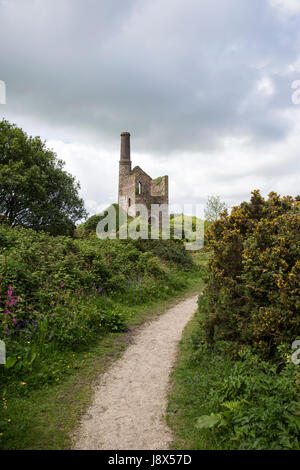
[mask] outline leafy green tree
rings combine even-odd
[[[205,210],[205,219],[208,221],[213,222],[218,219],[221,213],[225,210],[226,210],[226,204],[222,201],[221,200],[220,196],[216,195],[209,195],[207,199]]]
[[[53,234],[72,234],[76,221],[87,216],[83,201],[79,196],[78,192],[80,188],[79,184],[72,175],[63,170],[64,162],[58,159],[54,152],[46,148],[45,143],[38,137],[30,137],[20,128],[3,119],[0,123],[0,213],[4,214],[10,226],[20,226],[47,231]]]

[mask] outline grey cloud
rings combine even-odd
[[[153,0],[15,0],[5,1],[0,2],[0,78],[7,83],[7,104],[2,113],[11,120],[18,120],[17,124],[28,122],[30,132],[31,123],[37,123],[43,137],[70,142],[75,140],[114,150],[118,147],[119,131],[130,130],[134,139],[133,150],[139,152],[150,153],[156,162],[163,155],[167,158],[180,158],[182,152],[200,153],[198,159],[203,165],[206,158],[217,162],[217,155],[222,152],[224,139],[230,137],[247,137],[254,152],[284,141],[292,130],[292,125],[285,112],[291,107],[291,82],[300,77],[288,66],[299,57],[300,17],[294,15],[283,20],[268,0]],[[274,85],[274,93],[269,96],[257,92],[258,82],[267,76]],[[93,181],[90,199],[94,200],[97,189]],[[296,163],[287,157],[286,168]]]
[[[32,0],[13,0],[0,6],[0,42],[5,45],[1,52],[1,70],[8,84],[11,109],[19,114],[25,110],[57,127],[88,133],[95,139],[112,140],[123,127],[135,131],[137,150],[147,149],[150,140],[152,151],[169,153],[175,150],[210,148],[218,147],[220,137],[233,133],[251,134],[268,141],[285,135],[288,131],[287,124],[272,114],[281,95],[276,96],[271,104],[251,98],[251,104],[241,112],[238,105],[250,95],[262,72],[252,65],[266,59],[271,64],[264,67],[265,74],[275,61],[282,66],[293,59],[298,51],[294,43],[299,34],[294,23],[292,28],[293,40],[287,41],[287,26],[277,21],[270,7],[261,1],[241,2],[237,0],[215,1],[142,1],[50,0],[39,2]],[[289,101],[285,101],[280,107],[289,106]]]

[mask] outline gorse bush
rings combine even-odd
[[[206,269],[206,286],[198,301],[199,307],[194,320],[187,326],[180,347],[179,362],[173,373],[174,388],[170,395],[169,418],[177,434],[176,448],[206,449],[257,449],[299,449],[300,413],[299,390],[300,384],[299,367],[294,360],[292,344],[300,333],[299,300],[299,240],[300,230],[299,198],[281,197],[272,192],[266,200],[255,190],[250,201],[233,208],[230,215],[225,210],[205,233],[208,265],[200,264],[203,274]]]
[[[210,341],[219,338],[230,340],[237,345],[250,344],[266,357],[272,357],[276,350],[276,346],[283,342],[291,343],[300,332],[299,299],[300,273],[299,251],[300,223],[300,201],[289,196],[281,197],[272,192],[266,201],[258,191],[253,191],[250,203],[244,202],[238,207],[233,208],[230,215],[225,211],[217,221],[212,224],[207,234],[209,245],[212,251],[206,289],[201,301],[201,309],[206,312],[205,327]]]

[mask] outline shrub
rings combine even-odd
[[[184,280],[178,281],[178,274],[172,269],[175,263],[179,269],[193,265],[190,255],[185,253],[184,247],[172,243],[165,243],[160,247],[160,242],[141,244],[131,240],[100,240],[93,234],[87,234],[85,238],[74,239],[69,237],[59,236],[54,237],[46,233],[23,228],[12,228],[0,223],[0,337],[6,339],[9,352],[13,350],[13,344],[21,344],[25,337],[31,335],[27,330],[33,328],[32,332],[36,332],[34,325],[41,325],[45,320],[51,335],[51,340],[62,346],[70,347],[88,342],[104,328],[113,331],[125,329],[126,319],[122,310],[117,302],[132,306],[146,303],[152,300],[169,296],[185,287]]]
[[[143,252],[151,252],[160,258],[166,261],[172,262],[177,265],[181,266],[183,269],[188,270],[192,269],[194,266],[193,259],[190,253],[186,250],[182,241],[178,240],[177,241],[171,240],[147,240],[139,239],[132,242],[136,247]]]
[[[218,220],[211,225],[207,235],[212,254],[209,265],[208,283],[202,301],[202,307],[206,313],[205,327],[210,341],[217,337],[233,341],[238,345],[247,344],[252,345],[264,355],[270,357],[275,353],[277,345],[286,341],[291,343],[299,332],[300,325],[299,306],[299,282],[300,278],[299,247],[300,219],[299,212],[300,204],[298,200],[289,196],[281,197],[274,193],[270,193],[266,201],[258,191],[253,191],[250,203],[244,202],[238,207],[234,207],[230,215],[225,211]]]

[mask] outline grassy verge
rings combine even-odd
[[[172,444],[171,449],[222,450],[246,449],[251,450],[288,449],[299,449],[300,413],[299,390],[300,381],[299,368],[286,357],[286,361],[276,364],[262,360],[246,349],[236,357],[232,357],[229,344],[223,341],[213,349],[208,348],[201,334],[201,313],[198,312],[194,318],[186,327],[180,345],[178,360],[171,377],[172,387],[169,397],[167,420],[170,427],[174,430],[176,438]]]
[[[104,333],[98,340],[75,351],[69,350],[61,351],[49,350],[49,357],[44,360],[43,367],[50,371],[53,378],[51,382],[39,383],[37,370],[30,376],[19,377],[7,384],[1,394],[0,423],[4,432],[0,438],[2,449],[69,449],[71,444],[71,435],[77,424],[81,414],[85,411],[93,396],[93,387],[96,379],[109,365],[114,360],[120,356],[130,342],[130,338],[136,328],[147,320],[155,318],[167,308],[181,299],[198,291],[203,283],[201,270],[183,274],[185,281],[185,290],[175,295],[171,291],[168,298],[143,305],[127,307],[127,324],[128,328],[127,332]]]
[[[193,359],[194,351],[192,338],[195,330],[198,326],[197,318],[195,316],[185,328],[182,339],[179,345],[179,353],[176,365],[171,375],[172,390],[169,396],[169,401],[167,413],[167,421],[169,426],[174,430],[176,438],[170,447],[175,450],[187,449],[191,450],[200,449],[223,449],[214,438],[213,434],[206,432],[199,433],[195,426],[196,421],[199,416],[203,414],[209,414],[214,410],[211,410],[211,405],[207,400],[207,395],[212,384],[212,380],[214,375],[219,378],[226,377],[230,370],[230,361],[225,362],[216,360],[212,371],[207,370],[208,365],[206,361],[196,362]]]

